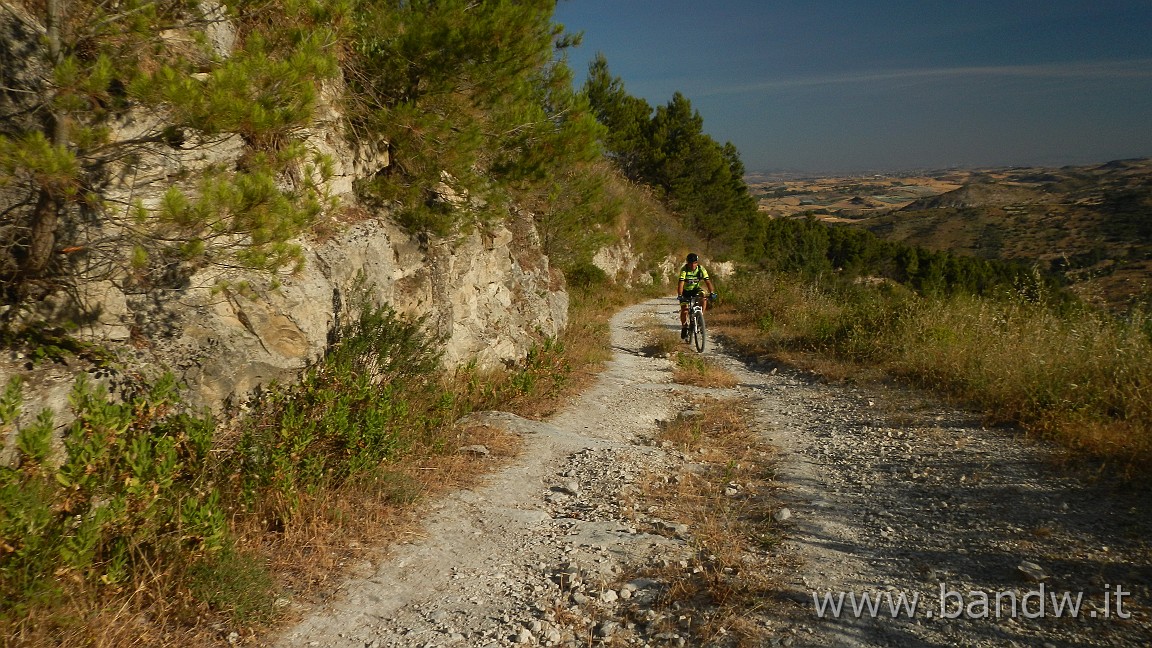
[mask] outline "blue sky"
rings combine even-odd
[[[605,54],[613,75],[621,78],[627,91],[655,106],[665,104],[679,90],[704,118],[705,129],[716,141],[735,143],[748,170],[789,170],[826,173],[1024,165],[1088,164],[1123,158],[1152,156],[1152,0],[559,0],[554,19],[572,32],[584,32],[583,44],[568,55],[579,85],[596,52]]]

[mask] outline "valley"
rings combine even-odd
[[[1019,260],[1036,264],[1039,269],[1059,274],[1083,299],[1115,307],[1146,301],[1152,285],[1152,159],[1132,159],[1084,167],[983,169],[841,177],[809,177],[754,175],[746,179],[762,213],[785,218],[812,216],[825,222],[866,229],[884,239],[991,259]]]

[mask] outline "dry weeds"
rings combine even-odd
[[[693,353],[679,352],[675,357],[673,379],[676,383],[708,388],[731,388],[738,384],[737,378],[730,372],[719,365],[709,357]]]
[[[678,351],[684,345],[677,333],[653,322],[646,330],[647,343],[641,349],[642,354],[649,357],[667,357]]]
[[[699,401],[693,414],[676,418],[661,431],[658,441],[688,454],[699,468],[671,476],[653,475],[643,486],[633,510],[647,510],[660,519],[688,526],[687,540],[694,553],[691,559],[624,575],[623,582],[638,577],[650,577],[667,585],[657,605],[669,632],[689,633],[691,645],[762,646],[767,638],[765,629],[755,622],[755,612],[769,600],[778,586],[762,567],[766,549],[777,542],[771,515],[776,508],[772,473],[775,454],[749,428],[739,404],[708,399]],[[662,529],[651,529],[655,533],[669,533]]]

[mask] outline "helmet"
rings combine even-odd
[[[689,253],[686,258],[687,263],[694,263],[698,262],[699,256],[695,253]]]

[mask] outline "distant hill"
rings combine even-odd
[[[992,181],[976,181],[949,192],[917,200],[904,207],[901,211],[916,211],[930,209],[1005,206],[1040,203],[1044,201],[1045,195],[1041,190],[1029,187],[1014,186]]]
[[[965,252],[987,258],[1026,260],[1062,274],[1083,297],[1116,306],[1152,296],[1152,159],[1114,161],[1097,166],[1050,169],[1010,169],[976,174],[960,188],[912,202],[901,208],[852,222],[881,236],[931,248]]]
[[[1085,298],[1115,306],[1152,297],[1152,159],[1140,158],[1077,167],[952,170],[920,176],[886,175],[784,181],[778,178],[762,185],[750,185],[763,211],[780,218],[813,215],[828,222],[865,228],[884,238],[940,250],[947,250],[993,259],[1023,260],[1060,273]]]

